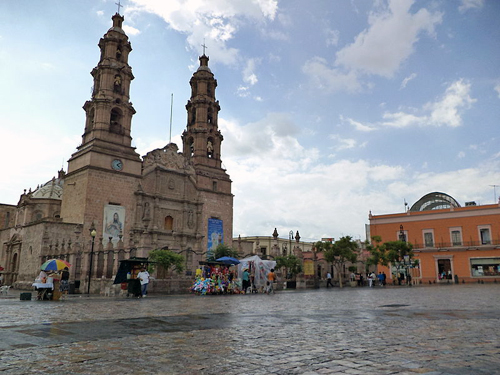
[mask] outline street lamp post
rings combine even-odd
[[[411,261],[409,255],[405,255],[404,258],[403,262],[406,273],[406,277],[407,285],[411,287],[411,276],[409,276],[409,270],[411,265]],[[406,238],[403,225],[400,225],[400,232],[399,237],[402,242],[406,243]]]
[[[290,256],[292,253],[292,244],[293,236],[294,234],[292,230],[290,230],[289,235],[289,246]]]
[[[90,229],[89,229],[92,240],[91,245],[90,260],[89,264],[88,279],[88,290],[87,294],[90,294],[90,289],[92,270],[93,264],[94,244],[96,233],[97,233],[95,227],[94,222],[92,222]]]
[[[317,252],[316,248],[313,248],[313,257],[314,275],[314,287],[315,289],[319,289],[319,284],[317,268]]]

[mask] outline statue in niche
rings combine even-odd
[[[213,155],[213,145],[211,141],[209,140],[207,143],[207,153],[208,157],[212,157]]]
[[[192,229],[194,225],[194,215],[192,210],[191,209],[188,213],[188,221],[187,223],[189,228]]]
[[[116,92],[120,92],[121,90],[122,79],[120,75],[116,75],[114,78],[114,91]]]
[[[145,202],[144,205],[143,217],[141,218],[144,220],[150,220],[150,206],[149,202]]]

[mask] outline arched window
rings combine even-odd
[[[192,137],[191,138],[190,137],[188,141],[190,152],[190,156],[193,156],[194,154],[194,141]]]
[[[167,230],[172,231],[173,229],[173,218],[170,216],[166,216],[165,218],[164,225],[164,229]]]
[[[130,248],[129,258],[133,258],[136,257],[137,251],[137,249],[136,248],[132,248],[131,250]]]
[[[43,213],[40,211],[36,211],[38,212],[35,212],[34,216],[33,221],[38,221],[42,219],[43,217]]]
[[[113,108],[110,115],[110,132],[112,133],[121,134],[122,132],[121,119],[122,121],[122,114],[121,110],[117,108]]]
[[[213,122],[213,111],[212,107],[209,107],[208,110],[207,121],[209,124]]]

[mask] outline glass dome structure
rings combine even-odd
[[[460,205],[454,198],[447,194],[439,192],[433,192],[428,194],[427,194],[414,203],[410,209],[411,212],[415,212],[433,210],[454,208],[461,207]]]

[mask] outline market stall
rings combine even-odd
[[[37,292],[37,300],[59,300],[61,294],[59,290],[59,284],[60,272],[66,268],[72,266],[67,261],[60,259],[50,259],[43,263],[41,267],[40,266],[41,271],[32,285]]]
[[[250,274],[251,282],[251,288],[252,292],[264,291],[263,290],[266,284],[267,279],[267,275],[270,271],[272,269],[276,267],[276,261],[266,260],[262,260],[259,256],[255,255],[241,260],[237,267],[238,271],[238,278],[242,279],[243,272],[246,268]]]
[[[114,280],[113,284],[121,284],[121,290],[127,290],[127,297],[132,296],[137,297],[141,297],[141,287],[140,280],[136,277],[143,267],[147,268],[149,264],[155,262],[148,261],[148,258],[133,257],[129,259],[120,261],[120,265]]]
[[[214,261],[199,262],[200,267],[197,269],[194,283],[191,289],[192,292],[199,295],[204,295],[209,294],[213,295],[218,294],[239,294],[241,289],[241,284],[236,277],[236,271],[233,266],[239,261],[231,257],[231,259],[226,259]]]

